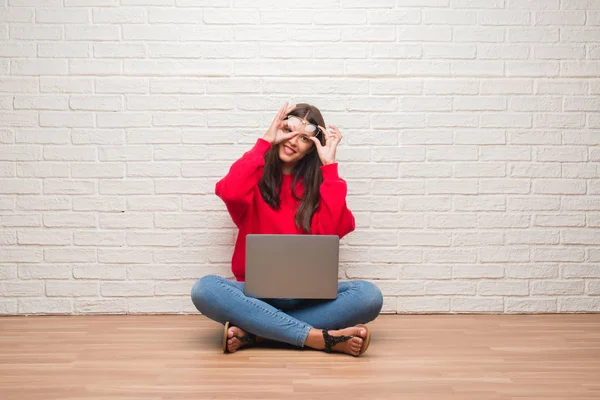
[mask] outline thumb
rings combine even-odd
[[[284,140],[288,140],[299,134],[299,131],[292,131],[290,132],[285,134],[284,136]]]
[[[315,145],[317,148],[318,149],[322,148],[324,146],[322,146],[320,141],[315,137],[310,137],[310,138],[315,144]]]

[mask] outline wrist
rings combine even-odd
[[[272,145],[274,144],[274,139],[268,135],[264,135],[262,139],[268,142]]]

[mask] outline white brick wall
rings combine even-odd
[[[345,137],[339,150],[340,172],[350,185],[348,202],[357,219],[357,230],[343,240],[341,279],[368,279],[378,284],[385,296],[384,313],[511,313],[600,312],[600,6],[598,0],[313,0],[309,1],[77,0],[0,0],[0,314],[111,313],[196,313],[188,294],[194,281],[209,272],[232,278],[229,261],[236,233],[223,205],[213,193],[215,183],[264,131],[282,102],[310,102],[322,109],[327,123],[339,125]]]

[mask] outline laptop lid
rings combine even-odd
[[[338,284],[339,249],[339,237],[335,235],[285,235],[263,234],[247,234],[246,239],[246,270],[244,290],[246,295],[257,298],[290,298],[333,299],[337,298]]]

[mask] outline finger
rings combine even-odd
[[[283,119],[284,115],[285,115],[285,111],[288,107],[288,102],[285,102],[283,106],[281,108],[278,114],[278,118],[279,120]]]
[[[300,133],[299,131],[294,131],[284,134],[284,140],[288,140],[294,137]]]
[[[337,126],[333,125],[330,125],[332,132],[333,132],[340,136],[341,139],[342,135],[342,134]]]
[[[326,139],[330,134],[325,128],[319,125],[318,125],[321,130],[321,132],[325,135]]]
[[[287,109],[286,114],[288,114],[296,108],[296,104],[293,105]],[[286,104],[287,106],[287,103]]]
[[[282,118],[282,114],[283,112],[287,107],[287,101],[280,109],[275,116],[273,120],[272,125],[280,126],[279,125],[279,124]]]
[[[310,137],[310,140],[312,140],[317,148],[319,149],[323,147],[321,144],[321,142],[315,137]]]

